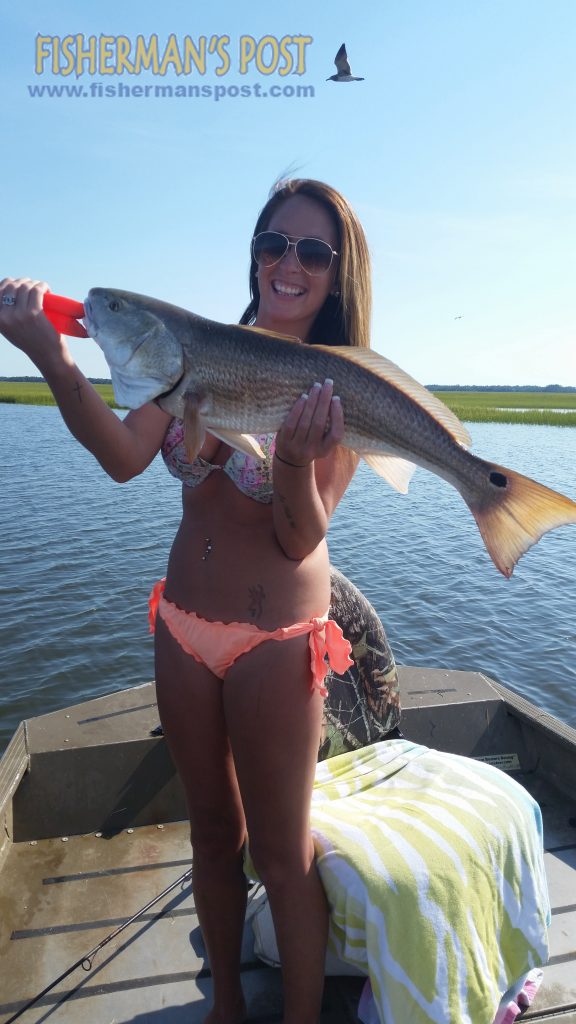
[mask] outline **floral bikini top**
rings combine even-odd
[[[255,435],[265,455],[264,461],[234,449],[224,465],[215,465],[199,457],[189,462],[184,445],[184,428],[182,420],[175,418],[170,423],[161,448],[162,457],[170,473],[190,488],[199,485],[215,470],[224,471],[238,489],[251,498],[262,503],[271,503],[273,490],[272,475],[272,459],[275,447],[275,433],[260,435]]]

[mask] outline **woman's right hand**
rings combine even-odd
[[[66,343],[58,333],[43,312],[43,296],[49,289],[48,284],[27,278],[5,278],[0,281],[0,331],[8,341],[21,350],[40,368],[55,359],[70,360]],[[6,298],[12,298],[14,302],[6,303]]]
[[[73,436],[93,455],[112,478],[121,482],[132,478],[148,466],[160,448],[170,419],[169,415],[152,403],[130,412],[123,420],[110,408],[76,365],[64,339],[55,329],[43,312],[43,296],[49,290],[47,284],[26,278],[4,278],[0,283],[0,332],[33,361],[50,387],[64,420]],[[14,302],[3,303],[5,297],[14,298]]]

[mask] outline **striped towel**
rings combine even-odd
[[[460,756],[438,752],[403,739],[380,743],[321,762],[317,767],[311,817],[318,867],[331,909],[330,949],[368,976],[379,1024],[493,1024],[503,994],[532,969],[546,962],[550,910],[543,860],[542,823],[539,807],[520,785],[495,767]]]

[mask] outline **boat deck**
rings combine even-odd
[[[81,1019],[96,1024],[200,1024],[206,1015],[211,983],[188,877],[95,955],[91,969],[85,971],[79,961],[119,926],[190,870],[190,853],[187,824],[182,821],[137,825],[138,815],[131,814],[136,823],[107,831],[35,839],[23,832],[4,852],[0,877],[0,1023],[6,1024],[26,1003],[76,963],[78,967],[22,1014],[24,1024],[50,1020],[71,1024]],[[532,767],[513,774],[541,803],[545,826],[546,865],[553,911],[550,935],[551,956],[539,994],[521,1020],[576,1023],[576,786],[570,786],[573,796],[567,796],[564,787]],[[254,955],[250,917],[257,903],[249,906],[242,959],[243,981],[251,1024],[280,1021],[282,1002],[279,970],[263,965]],[[326,978],[321,1024],[354,1024],[363,978]],[[432,696],[423,703],[421,675],[413,675],[411,693],[404,687],[406,734],[420,741],[425,716],[440,702],[446,709],[448,688],[435,676],[429,688]],[[470,674],[461,673],[452,707],[460,715],[463,695],[487,720],[487,712],[472,686]],[[492,715],[492,733],[501,735],[499,756],[509,757],[510,743]],[[147,728],[154,719],[153,703],[147,703]],[[569,746],[574,739],[568,730],[564,739]],[[116,704],[110,714],[123,717]],[[468,734],[475,736],[472,718]],[[410,716],[410,707],[423,713]]]
[[[191,866],[187,824],[175,823],[162,826],[146,826],[108,837],[91,835],[17,844],[10,854],[2,876],[1,914],[2,918],[0,1020],[4,1021],[95,947],[104,938],[186,873]],[[81,1019],[99,1024],[199,1024],[204,1020],[211,997],[211,977],[206,961],[188,878],[96,955],[90,971],[78,968],[20,1018],[30,1024],[46,1020],[57,1011],[54,1019],[65,1024],[75,1024]],[[266,966],[254,956],[250,918],[257,901],[249,905],[242,958],[243,984],[252,1023],[280,1021],[282,1005],[280,971]],[[364,980],[328,978],[325,991],[322,1024],[339,1024],[356,1021],[355,1009]]]

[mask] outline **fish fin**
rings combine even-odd
[[[462,445],[467,446],[471,443],[470,435],[462,423],[450,409],[427,389],[394,363],[373,350],[344,346],[333,346],[315,345],[314,349],[320,349],[328,353],[338,355],[367,369],[383,379],[390,385],[396,388],[418,403],[446,429],[453,439]]]
[[[496,566],[503,575],[509,578],[519,558],[548,531],[563,525],[576,524],[576,503],[569,498],[535,481],[505,467],[486,462],[489,471],[490,493],[484,491],[480,499],[467,496],[463,487],[460,492],[474,516],[488,552]]]
[[[187,392],[184,397],[184,412],[183,416],[184,430],[184,444],[188,460],[191,462],[196,458],[204,442],[205,434],[205,428],[202,419],[202,412],[201,407],[205,397],[192,392]]]
[[[233,324],[235,325],[229,325],[251,333],[263,335],[294,343],[302,344],[301,339],[295,336],[282,334],[282,333],[248,325]]]
[[[367,452],[356,452],[370,467],[374,471],[388,482],[394,488],[401,493],[407,493],[411,478],[416,468],[414,463],[392,455],[378,454]]]
[[[210,433],[232,447],[250,456],[265,460],[265,454],[260,445],[252,435],[244,433],[244,434],[230,430],[208,426],[207,428]]]

